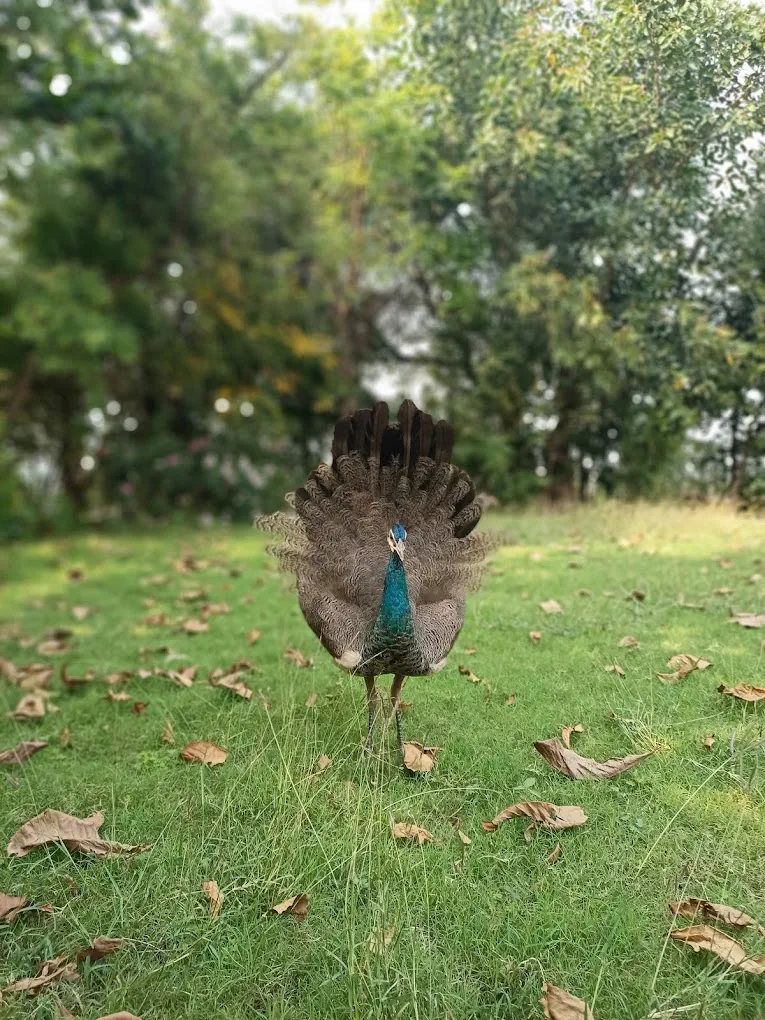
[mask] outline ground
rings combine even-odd
[[[465,627],[442,674],[407,682],[406,736],[442,748],[434,771],[425,778],[403,774],[391,730],[379,734],[374,759],[363,758],[363,683],[339,673],[302,620],[290,584],[264,555],[264,539],[249,529],[98,535],[20,545],[0,551],[1,654],[14,662],[55,661],[51,712],[37,721],[11,721],[20,691],[0,677],[0,750],[32,737],[50,742],[25,765],[0,768],[0,844],[45,807],[84,817],[101,809],[107,838],[153,847],[131,858],[95,859],[54,846],[0,861],[0,891],[54,907],[0,926],[0,987],[34,973],[41,961],[88,946],[99,935],[125,938],[127,947],[95,964],[80,964],[80,982],[54,984],[34,1000],[10,992],[0,1007],[4,1019],[59,1017],[58,1002],[84,1020],[123,1009],[147,1020],[278,1018],[413,1018],[417,1020],[540,1019],[543,980],[589,1000],[597,1020],[640,1020],[649,1016],[748,1020],[763,1017],[765,979],[729,970],[713,956],[667,940],[673,925],[668,903],[693,896],[738,907],[765,924],[765,833],[762,710],[717,692],[719,684],[764,684],[762,634],[729,623],[731,611],[763,612],[765,522],[726,509],[610,506],[560,513],[529,512],[488,521],[509,535],[479,593],[470,599]],[[631,771],[605,782],[572,781],[547,766],[532,744],[580,722],[573,747],[598,760],[654,751]],[[511,820],[489,835],[480,824],[517,800],[580,805],[589,817],[584,827],[523,838],[524,820]],[[208,673],[245,656],[258,668],[244,678],[255,693],[249,702],[207,683]],[[110,688],[100,681],[115,670],[176,669],[200,666],[191,688],[154,676]],[[200,616],[200,603],[178,600],[199,587],[231,612],[210,617],[208,633],[186,635],[177,623]],[[670,685],[656,678],[676,652],[704,656],[713,666]],[[226,763],[213,767],[181,761],[178,750],[198,739],[212,741],[229,751]],[[269,913],[272,906],[301,892],[311,896],[307,920]],[[434,835],[432,844],[393,841],[391,822],[413,822]],[[45,658],[35,645],[56,627],[72,628],[65,653]],[[63,661],[74,677],[94,669],[94,682],[73,693],[62,688],[57,671]],[[218,918],[210,918],[202,883],[214,879],[226,897]],[[722,927],[754,954],[765,952],[765,937]],[[284,658],[286,648],[297,648],[315,663],[305,669]],[[176,569],[185,550],[204,562],[190,574]],[[546,616],[540,602],[558,600],[565,612]],[[125,690],[134,701],[108,702],[108,690]],[[142,620],[163,612],[169,622],[153,628]],[[173,724],[174,747],[161,740],[168,719]],[[73,606],[91,607],[92,615],[76,621]],[[457,667],[466,666],[485,683],[473,684]],[[563,852],[555,864],[546,859],[559,841]],[[617,647],[626,634],[640,647]]]

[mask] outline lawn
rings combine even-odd
[[[88,947],[97,935],[124,938],[126,947],[97,963],[81,963],[78,983],[54,983],[34,999],[10,992],[0,1008],[3,1018],[58,1018],[61,1005],[83,1020],[124,1009],[146,1020],[284,1018],[410,1018],[414,1020],[531,1020],[544,1016],[539,1000],[545,980],[588,1000],[598,1020],[644,1020],[648,1016],[753,1020],[765,1016],[765,979],[735,971],[714,957],[668,940],[671,929],[695,922],[671,917],[668,903],[696,896],[742,909],[765,925],[765,760],[761,741],[763,709],[718,693],[718,686],[765,681],[761,631],[730,624],[731,611],[765,612],[765,521],[720,509],[608,506],[555,514],[535,511],[493,520],[513,538],[496,556],[444,672],[406,683],[405,736],[443,748],[430,776],[407,776],[400,766],[392,728],[378,732],[375,757],[361,755],[365,716],[362,682],[339,672],[303,622],[290,584],[264,555],[264,538],[249,529],[148,531],[24,544],[0,551],[1,655],[19,665],[32,661],[55,662],[48,715],[35,721],[9,719],[22,692],[0,677],[0,750],[30,738],[50,744],[23,765],[0,768],[0,840],[3,846],[25,821],[48,807],[83,817],[102,810],[105,838],[152,847],[129,858],[100,859],[52,846],[0,862],[0,891],[52,906],[51,912],[28,911],[0,929],[0,986],[34,974],[42,961]],[[655,751],[633,769],[607,782],[574,781],[549,768],[532,744],[581,722],[571,746],[595,760]],[[480,824],[514,801],[580,805],[589,818],[582,827],[524,837],[525,819],[507,821],[491,835]],[[207,683],[208,673],[246,656],[256,669],[242,677],[255,694],[249,701]],[[670,685],[655,676],[676,652],[705,657],[713,666]],[[229,751],[225,763],[212,767],[179,759],[185,743],[210,740]],[[274,905],[301,892],[311,897],[306,921],[269,912]],[[209,618],[208,632],[189,635],[179,625],[199,615],[205,600],[231,609]],[[435,839],[422,844],[391,839],[391,822],[422,825]],[[36,646],[54,628],[72,629],[64,653],[45,657]],[[176,670],[199,665],[190,688],[137,670]],[[215,879],[225,898],[218,917],[211,917],[201,883]],[[720,926],[754,954],[765,952],[765,937]],[[94,681],[70,692],[58,679],[62,662],[75,678],[93,669]],[[286,648],[297,648],[315,664],[303,669],[284,657]],[[124,684],[107,686],[102,678],[118,669],[135,672]],[[565,612],[546,615],[540,602],[558,600]],[[126,691],[131,701],[110,701],[107,692]],[[177,570],[187,552],[198,570]],[[556,863],[547,860],[558,842],[563,850]],[[161,739],[170,720],[175,744]],[[73,606],[94,610],[78,621]],[[630,634],[640,646],[617,647]],[[469,666],[479,685],[457,671]]]

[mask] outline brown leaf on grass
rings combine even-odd
[[[518,697],[517,693],[512,693],[506,698],[505,705],[508,706],[513,706],[516,702]]]
[[[167,677],[174,683],[179,686],[188,688],[192,686],[198,667],[196,664],[185,668],[179,671],[175,670],[161,671],[163,670],[155,671],[158,675],[162,675]]]
[[[560,603],[553,599],[550,599],[540,603],[540,608],[547,614],[559,614],[564,612],[564,610]]]
[[[141,1018],[136,1016],[133,1014],[126,1011],[119,1011],[119,1012],[106,1015],[98,1018],[98,1020],[141,1020]]]
[[[18,681],[18,672],[16,666],[12,661],[2,657],[0,657],[0,675],[6,679],[11,683],[15,685]]]
[[[519,802],[506,808],[490,821],[481,823],[482,829],[487,832],[494,832],[504,822],[512,818],[525,817],[532,819],[532,829],[537,826],[548,831],[558,831],[586,824],[587,816],[581,807],[572,805],[559,806],[548,802]]]
[[[605,667],[605,671],[615,673],[620,676],[624,677],[626,674],[623,668],[617,664],[610,664]]]
[[[39,643],[36,650],[39,654],[49,656],[63,654],[70,649],[66,639],[46,639]]]
[[[593,597],[593,592],[589,589],[585,588],[581,588],[576,591],[577,596],[582,597]]]
[[[432,834],[426,830],[412,823],[397,822],[392,825],[392,835],[394,839],[416,840],[421,844],[425,842],[432,842],[433,838]]]
[[[672,657],[668,662],[668,666],[675,671],[671,673],[658,673],[656,676],[664,682],[671,683],[683,679],[695,670],[703,671],[712,665],[710,661],[696,656],[685,653],[681,653]]]
[[[170,745],[174,745],[174,738],[173,725],[171,721],[167,720],[161,736],[161,741]]]
[[[252,645],[260,639],[261,635],[261,631],[258,629],[254,629],[249,632],[247,637],[247,641],[248,645]]]
[[[203,620],[207,620],[211,617],[220,615],[224,615],[230,612],[230,606],[226,603],[207,603],[202,606],[200,614]]]
[[[477,653],[477,649],[476,647],[472,647],[463,650],[463,654],[466,655],[473,655]]]
[[[208,905],[209,915],[214,918],[218,916],[224,900],[224,896],[215,880],[209,880],[202,883],[202,890],[206,895],[209,901]]]
[[[29,902],[26,897],[9,896],[0,892],[0,922],[10,924],[14,922],[21,910],[27,906]]]
[[[529,631],[529,638],[533,644],[539,644],[542,639],[542,633],[538,631]]]
[[[548,864],[552,865],[556,863],[562,855],[562,847],[560,843],[558,843],[551,853],[546,858]]]
[[[426,747],[416,742],[404,742],[402,746],[404,767],[410,772],[421,773],[427,773],[431,771],[435,763],[437,752],[442,748],[436,747]]]
[[[94,962],[108,955],[110,955],[124,948],[127,943],[125,939],[119,938],[113,938],[102,936],[98,936],[93,941],[91,946],[76,953],[76,960],[78,963],[86,960]]]
[[[723,904],[711,903],[705,899],[695,898],[690,898],[686,901],[670,903],[670,910],[674,915],[692,919],[698,916],[706,920],[717,921],[737,927],[743,928],[757,925],[756,920],[742,911]]]
[[[63,748],[69,748],[71,741],[71,733],[68,727],[65,727],[61,732],[59,736],[59,746]]]
[[[722,558],[717,561],[718,562],[718,566],[724,569],[729,569],[733,567],[734,563],[730,559]]]
[[[714,589],[713,594],[723,596],[727,596],[732,595],[734,590],[732,588],[725,586]]]
[[[209,632],[209,624],[200,620],[192,619],[188,619],[182,625],[183,629],[187,634],[194,635]]]
[[[143,586],[161,586],[167,584],[171,578],[166,574],[157,574],[145,577],[140,580],[140,584]]]
[[[534,747],[550,766],[570,778],[582,780],[602,780],[612,778],[632,768],[641,761],[650,756],[653,752],[629,756],[619,759],[610,759],[602,763],[582,756],[576,752],[563,746],[558,739],[549,739],[535,742]]]
[[[696,952],[703,950],[713,953],[731,967],[756,976],[765,975],[765,955],[751,958],[742,945],[724,933],[708,925],[695,925],[670,932],[670,939],[687,944]]]
[[[160,627],[166,625],[168,618],[166,613],[160,612],[145,617],[142,622],[146,627]]]
[[[17,678],[16,682],[19,687],[24,690],[33,691],[48,689],[54,672],[54,665],[31,663],[24,666],[19,667],[17,671]]]
[[[22,698],[19,702],[15,710],[9,713],[9,718],[20,721],[42,718],[46,713],[46,703],[41,693],[30,693]]]
[[[150,849],[149,845],[128,845],[107,841],[100,837],[99,831],[104,821],[104,815],[99,811],[83,820],[56,810],[48,809],[28,821],[12,836],[7,848],[8,856],[24,857],[36,847],[52,843],[61,843],[71,851],[79,851],[103,858],[120,855],[130,855]]]
[[[0,765],[21,765],[26,763],[32,755],[48,746],[47,741],[34,741],[22,741],[14,748],[8,749],[4,751],[0,751]]]
[[[460,829],[457,829],[457,835],[459,839],[463,846],[467,846],[471,844],[472,840]]]
[[[116,692],[112,690],[108,690],[106,696],[106,700],[114,703],[123,702],[128,702],[132,700],[131,695],[124,691],[120,691]]]
[[[594,1020],[594,1015],[585,1002],[561,988],[547,982],[543,983],[543,994],[540,1000],[547,1020]]]
[[[58,956],[41,964],[36,977],[20,979],[0,990],[0,1001],[3,994],[13,992],[25,992],[29,997],[33,996],[56,981],[62,981],[73,982],[79,980],[79,974],[75,963],[67,961],[66,956]]]
[[[94,611],[92,608],[87,606],[77,605],[72,608],[72,614],[75,620],[81,622],[91,616]]]
[[[130,670],[123,669],[110,672],[102,678],[102,682],[110,686],[114,686],[119,684],[128,682],[133,677],[133,671]]]
[[[294,917],[297,921],[301,922],[306,920],[308,911],[310,898],[308,894],[303,893],[291,897],[272,907],[271,911],[279,915],[289,914]]]
[[[63,685],[67,690],[72,691],[79,689],[92,682],[95,674],[93,670],[89,670],[84,676],[80,677],[69,676],[66,663],[62,663],[60,673],[60,679]]]
[[[644,601],[646,597],[646,592],[639,590],[634,590],[625,596],[625,600],[630,601]]]
[[[213,686],[225,688],[240,697],[249,700],[252,696],[253,692],[248,686],[238,679],[243,675],[239,670],[211,681]]]
[[[131,710],[132,714],[138,715],[143,714],[148,707],[148,702],[137,701],[132,705]]]
[[[306,658],[298,649],[289,648],[284,651],[284,658],[293,663],[296,667],[303,668],[307,668],[313,666],[313,659]]]
[[[584,728],[582,724],[577,724],[573,727],[569,726],[563,727],[561,731],[561,738],[565,747],[570,749],[570,740],[573,733],[580,733],[584,732]]]
[[[187,602],[201,601],[207,599],[208,593],[204,588],[197,588],[185,590],[181,593],[180,598],[182,601]]]
[[[202,742],[192,742],[186,745],[181,752],[180,756],[184,761],[191,762],[196,762],[198,761],[211,766],[222,764],[227,760],[228,752],[211,742],[204,741]]]
[[[327,755],[323,753],[319,758],[317,762],[317,771],[320,772],[332,765],[332,761]]]
[[[313,692],[308,698],[305,703],[305,707],[309,709],[313,709],[317,703],[318,697],[317,693]]]
[[[765,614],[761,614],[737,613],[727,622],[737,624],[742,627],[752,629],[757,629],[765,627]]]
[[[726,695],[731,696],[743,701],[753,703],[765,699],[765,688],[755,686],[744,683],[740,683],[733,687],[728,687],[722,684],[718,687],[718,691]]]
[[[480,684],[484,682],[467,667],[466,667],[458,663],[458,672],[462,675],[467,677],[471,683],[476,684]]]
[[[715,736],[710,734],[705,737],[703,741],[703,746],[708,749],[711,749],[715,742]]]
[[[626,635],[617,642],[617,647],[624,648],[639,647],[639,643],[635,637],[630,635]]]

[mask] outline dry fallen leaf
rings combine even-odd
[[[708,749],[711,749],[715,742],[715,736],[710,734],[705,737],[703,741],[703,746]]]
[[[34,741],[22,741],[14,748],[8,749],[4,751],[0,751],[0,765],[20,765],[26,763],[32,755],[48,746],[46,741]]]
[[[594,1020],[594,1016],[585,1002],[561,988],[545,982],[543,986],[543,994],[540,1000],[547,1020]]]
[[[7,848],[8,856],[24,857],[36,847],[52,843],[61,843],[71,851],[75,850],[99,857],[109,857],[119,855],[130,855],[150,849],[148,845],[126,845],[105,840],[99,836],[99,831],[105,819],[100,810],[83,820],[53,809],[48,809],[27,822],[12,836]]]
[[[542,633],[538,631],[529,631],[529,638],[533,644],[539,644],[542,639]]]
[[[577,596],[582,597],[593,597],[593,592],[589,589],[581,588],[576,591]]]
[[[736,624],[745,628],[756,629],[765,627],[765,614],[756,615],[758,614],[739,613],[734,615],[728,622]]]
[[[209,624],[200,620],[192,619],[188,619],[183,624],[183,630],[188,634],[193,635],[209,632]]]
[[[540,603],[540,608],[547,614],[554,614],[563,613],[564,610],[560,603],[553,599]]]
[[[132,705],[131,710],[132,714],[139,715],[144,713],[148,707],[148,702],[137,701]]]
[[[517,693],[512,693],[506,698],[505,705],[508,706],[512,706],[516,703],[517,699]]]
[[[477,684],[481,684],[483,681],[476,674],[472,672],[469,668],[459,664],[458,667],[458,671],[461,675],[465,676],[469,679],[471,683]]]
[[[466,655],[473,655],[477,653],[477,648],[475,647],[469,647],[471,648],[464,649],[463,654]]]
[[[284,651],[284,658],[291,662],[296,666],[302,668],[307,668],[313,666],[313,660],[305,657],[298,649],[289,648]]]
[[[131,695],[124,691],[120,691],[116,692],[108,689],[106,696],[106,700],[115,703],[124,702],[128,702],[132,700]]]
[[[161,737],[162,742],[172,745],[175,743],[174,738],[173,725],[171,720],[167,720]]]
[[[223,904],[224,896],[215,880],[209,880],[202,883],[202,891],[207,895],[209,903],[209,913],[212,918],[217,917]]]
[[[630,601],[644,601],[646,597],[646,593],[640,590],[634,590],[625,597],[625,600]]]
[[[718,560],[718,566],[724,569],[731,569],[734,565],[732,560],[726,558],[722,558]]]
[[[46,703],[41,693],[30,693],[21,699],[14,711],[8,713],[10,718],[20,721],[41,718],[45,716],[46,710]]]
[[[310,898],[308,894],[303,893],[289,898],[271,908],[271,911],[279,915],[288,914],[294,917],[298,922],[306,921]]]
[[[457,830],[457,835],[459,839],[463,846],[467,846],[471,844],[471,839],[460,829]]]
[[[321,772],[327,768],[332,765],[332,761],[326,754],[322,754],[319,758],[317,762],[317,771]]]
[[[560,843],[558,843],[551,853],[546,858],[548,864],[552,865],[556,863],[562,855],[562,847]]]
[[[612,664],[605,667],[606,672],[613,672],[622,677],[626,676],[625,670],[621,666],[617,664]]]
[[[165,676],[178,686],[187,688],[192,686],[198,667],[194,665],[185,668],[179,671],[175,670],[163,671],[165,670],[155,670],[155,675]]]
[[[658,678],[665,682],[671,683],[683,679],[695,670],[703,671],[712,665],[710,661],[696,656],[685,653],[681,653],[672,657],[668,662],[668,666],[675,671],[671,673],[657,673]]]
[[[686,901],[670,903],[670,909],[673,914],[691,919],[698,916],[706,920],[717,921],[741,928],[758,925],[756,920],[742,911],[723,904],[712,903],[704,899],[696,898],[690,898]]]
[[[78,951],[76,955],[76,961],[81,962],[87,960],[94,962],[108,955],[110,955],[122,949],[127,944],[126,940],[119,938],[111,938],[103,936],[99,936],[94,939],[92,945],[86,949]]]
[[[32,692],[49,688],[54,670],[54,666],[35,663],[31,663],[18,668],[16,682],[19,687]]]
[[[72,691],[79,689],[92,682],[95,674],[93,670],[89,670],[84,676],[80,677],[69,676],[66,663],[62,663],[60,673],[60,678],[63,685],[67,690]]]
[[[201,615],[204,621],[213,616],[224,615],[230,612],[230,606],[225,603],[219,603],[215,604],[211,603],[207,603],[201,607]]]
[[[577,724],[573,727],[569,726],[563,727],[561,731],[561,738],[565,747],[570,749],[570,739],[573,733],[580,733],[584,732],[584,728],[582,724]]]
[[[212,681],[212,685],[216,687],[222,687],[243,698],[249,700],[252,696],[252,690],[238,679],[243,675],[239,670],[234,672],[220,677]]]
[[[431,771],[435,763],[437,753],[441,748],[435,747],[427,748],[416,742],[404,742],[402,746],[404,767],[410,772],[423,773],[427,773]]]
[[[254,629],[249,632],[247,639],[248,645],[252,645],[261,638],[261,631],[258,629]]]
[[[612,778],[633,767],[641,761],[650,756],[653,752],[629,756],[619,759],[610,759],[601,763],[582,756],[576,752],[563,746],[558,739],[549,739],[535,742],[534,747],[550,766],[572,779],[599,780]]]
[[[765,955],[751,958],[742,945],[724,933],[708,925],[695,925],[670,932],[670,939],[687,944],[696,952],[703,950],[713,953],[730,966],[750,974],[758,976],[765,975]]]
[[[639,647],[639,643],[635,637],[630,635],[626,635],[617,642],[617,647],[626,648],[635,647]]]
[[[572,805],[559,806],[548,802],[519,802],[506,808],[491,821],[480,823],[485,832],[493,832],[504,822],[511,818],[524,817],[532,819],[532,829],[537,826],[548,831],[557,831],[586,824],[587,816],[581,807]]]
[[[755,686],[744,683],[740,683],[733,687],[727,687],[721,683],[717,690],[726,695],[731,696],[744,701],[753,703],[765,699],[765,688]]]
[[[75,963],[67,961],[66,956],[58,956],[41,964],[36,977],[20,979],[0,990],[0,1001],[3,994],[13,992],[25,992],[28,996],[32,996],[56,981],[64,981],[71,982],[79,980],[79,974]]]
[[[72,608],[72,614],[75,619],[76,620],[81,622],[88,618],[93,613],[93,609],[87,606],[77,605]]]
[[[141,1018],[133,1014],[126,1011],[119,1011],[119,1012],[106,1015],[98,1018],[98,1020],[141,1020]]]
[[[28,905],[29,901],[26,897],[9,896],[0,892],[0,921],[9,924],[15,920],[21,910]]]
[[[421,844],[425,842],[432,842],[433,838],[432,834],[426,830],[414,824],[410,823],[397,822],[392,825],[392,835],[394,839],[401,839],[416,840]]]
[[[157,627],[164,626],[167,622],[167,613],[156,613],[148,616],[143,619],[143,624],[148,627]]]
[[[734,590],[732,588],[725,586],[715,589],[713,593],[717,595],[725,596],[732,595]]]
[[[308,698],[305,703],[305,707],[309,709],[314,708],[318,700],[318,696],[316,692],[313,692]]]
[[[204,741],[206,742],[194,742],[187,744],[181,752],[180,756],[184,761],[193,762],[198,761],[211,766],[222,764],[227,760],[228,752],[219,747],[213,743]]]
[[[66,639],[50,639],[40,642],[37,646],[37,652],[42,655],[48,656],[64,654],[69,648]]]

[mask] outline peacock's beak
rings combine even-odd
[[[397,554],[403,562],[404,557],[405,540],[395,538],[392,533],[389,533],[387,540],[390,549]]]

